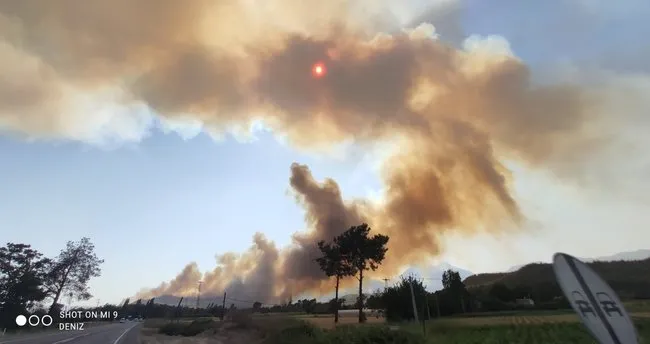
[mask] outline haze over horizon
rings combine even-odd
[[[444,261],[476,273],[506,270],[514,265],[545,260],[558,250],[587,258],[640,249],[639,243],[650,242],[649,152],[650,106],[650,49],[639,42],[650,34],[650,2],[630,0],[615,4],[589,0],[527,3],[499,0],[489,3],[470,0],[349,1],[337,0],[304,6],[295,0],[269,0],[266,6],[253,6],[249,1],[117,1],[108,6],[101,1],[63,1],[32,6],[29,1],[0,3],[0,144],[2,191],[0,195],[0,226],[4,242],[24,242],[52,256],[68,241],[90,236],[104,262],[102,276],[91,282],[96,299],[114,303],[128,296],[191,295],[200,279],[205,292],[221,293],[225,289],[267,302],[306,291],[328,293],[332,287],[315,265],[315,244],[363,221],[391,237],[386,261],[373,277],[395,276],[410,267]],[[323,62],[328,72],[318,79],[309,71],[316,62]]]

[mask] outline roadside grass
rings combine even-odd
[[[533,323],[520,324],[520,323],[467,326],[449,323],[431,321],[426,324],[425,342],[429,344],[448,344],[455,343],[459,344],[524,343],[539,344],[543,343],[568,344],[593,344],[594,340],[583,325],[577,322]],[[636,318],[635,321],[641,344],[650,344],[650,319],[644,318]],[[421,324],[409,324],[402,326],[404,330],[425,335]]]
[[[412,323],[387,323],[369,316],[367,324],[356,324],[356,317],[341,317],[339,325],[334,327],[333,316],[309,316],[305,314],[257,316],[242,312],[233,314],[224,322],[209,318],[192,320],[182,319],[178,321],[160,320],[146,320],[143,330],[154,334],[159,338],[186,338],[196,336],[198,341],[209,338],[219,343],[306,344],[446,344],[505,344],[514,343],[540,344],[544,343],[565,344],[593,344],[594,340],[574,314],[524,313],[474,317],[451,317],[428,320],[425,325]],[[634,318],[642,344],[650,344],[650,316],[645,316],[646,313],[634,313]]]

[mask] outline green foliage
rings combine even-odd
[[[335,240],[333,243],[327,243],[323,241],[318,242],[318,247],[322,254],[319,258],[315,259],[324,273],[329,277],[335,276],[336,281],[334,302],[331,303],[332,308],[332,312],[335,316],[335,322],[338,322],[338,311],[341,305],[338,301],[340,279],[345,277],[354,275],[355,271],[349,259],[342,252],[342,248]]]
[[[352,227],[340,235],[334,238],[332,243],[327,243],[321,240],[317,245],[323,256],[316,259],[321,269],[328,276],[336,276],[336,282],[335,291],[337,300],[340,279],[346,276],[351,276],[358,273],[359,287],[359,294],[357,304],[359,311],[359,322],[364,322],[365,318],[362,312],[364,297],[362,292],[363,280],[363,273],[367,270],[376,270],[383,260],[387,251],[387,243],[389,239],[387,236],[379,234],[369,237],[371,228],[365,223]],[[338,304],[335,300],[334,305],[335,322],[338,322]]]
[[[388,236],[378,234],[370,236],[371,227],[364,223],[363,224],[352,227],[334,239],[335,244],[339,247],[343,256],[348,263],[358,275],[359,285],[359,293],[357,306],[359,310],[359,322],[362,323],[365,319],[362,311],[364,298],[363,293],[363,275],[366,270],[376,270],[384,259],[388,249],[386,246],[389,240]]]
[[[472,326],[439,326],[433,321],[427,325],[427,337],[428,343],[490,344],[512,343],[543,344],[549,343],[562,344],[592,344],[596,341],[580,323],[550,323],[528,324],[496,325]],[[641,339],[640,344],[650,344],[650,320],[637,320],[636,324]],[[421,333],[423,329],[419,326],[410,326],[409,330],[416,333]]]
[[[306,344],[315,343],[322,343],[324,331],[311,324],[304,322],[300,322],[292,326],[284,328],[277,332],[273,333],[265,339],[264,344],[289,344],[302,343]]]
[[[89,300],[92,296],[89,291],[88,284],[91,278],[101,276],[101,271],[100,266],[104,261],[98,258],[94,251],[94,245],[89,238],[83,237],[79,242],[68,241],[65,249],[63,249],[53,263],[52,268],[49,273],[47,287],[53,298],[52,307],[58,302],[61,296],[65,294],[73,296],[79,300]],[[51,306],[50,313],[54,312]]]
[[[385,326],[343,326],[334,330],[326,332],[322,342],[323,343],[367,344],[365,343],[380,344],[425,344],[424,337],[418,333],[401,330],[392,330]]]
[[[327,243],[324,241],[320,241],[317,245],[323,256],[315,259],[321,269],[328,277],[337,276],[341,278],[347,276],[352,276],[355,272],[353,267],[343,254],[340,247],[337,242],[331,243]]]
[[[594,339],[580,323],[550,323],[474,326],[441,324],[433,320],[426,325],[426,337],[423,333],[422,328],[419,324],[403,326],[396,330],[392,330],[386,326],[341,326],[331,330],[323,330],[306,323],[299,323],[269,335],[263,343],[268,344],[384,344],[416,344],[435,343],[445,344],[449,343],[464,344],[494,344],[523,343],[540,344],[544,343],[567,344],[594,344]],[[642,344],[650,344],[650,319],[637,319],[636,323]]]
[[[159,328],[159,333],[166,335],[172,336],[181,335],[181,334],[187,326],[187,324],[178,323],[174,322],[171,322],[164,325]]]
[[[50,267],[51,261],[43,257],[41,253],[31,248],[31,245],[9,243],[4,247],[0,247],[0,328],[14,328],[16,325],[14,319],[16,314],[24,314],[26,310],[38,302],[42,301],[47,295],[43,285]]]
[[[366,307],[370,309],[384,309],[385,307],[383,300],[383,291],[381,290],[377,290],[367,297],[366,302]]]
[[[443,288],[448,290],[452,290],[456,291],[460,289],[464,288],[459,272],[449,269],[443,272],[442,280]]]
[[[414,320],[414,316],[412,304],[411,289],[411,285],[412,283],[416,302],[421,309],[422,300],[426,298],[428,294],[425,289],[424,285],[422,281],[413,276],[401,277],[403,278],[394,286],[386,289],[382,296],[382,302],[384,306],[385,316],[388,321],[407,321]]]
[[[388,236],[378,234],[370,236],[371,228],[366,223],[352,227],[334,239],[335,243],[339,246],[342,252],[355,272],[362,272],[366,270],[376,270],[383,260],[387,251]]]

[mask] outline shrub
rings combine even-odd
[[[171,336],[176,336],[180,335],[188,337],[194,336],[207,330],[214,326],[214,322],[210,319],[198,319],[200,320],[195,320],[188,324],[171,322],[164,325],[159,329],[159,333]]]
[[[214,327],[215,322],[210,319],[202,319],[193,321],[188,325],[186,325],[184,329],[181,333],[181,335],[186,336],[194,336],[207,330]]]
[[[402,330],[392,330],[383,326],[343,326],[326,333],[324,343],[332,343],[361,344],[369,343],[378,344],[425,344],[424,337],[420,334],[409,332]]]
[[[264,344],[292,344],[299,343],[304,344],[323,343],[323,330],[303,321],[301,321],[296,324],[285,328],[277,332],[271,333],[264,342]]]
[[[238,328],[251,328],[253,324],[253,320],[251,314],[248,313],[243,311],[234,311],[229,314],[229,320],[233,322]]]
[[[159,332],[159,333],[167,335],[172,336],[180,335],[184,329],[186,325],[180,323],[170,322],[160,327]]]

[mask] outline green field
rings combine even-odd
[[[211,324],[209,318],[199,320],[205,322],[207,332],[196,337],[184,337],[183,343],[197,343],[211,336],[228,338],[230,344],[246,344],[255,338],[256,342],[268,344],[369,344],[484,344],[543,344],[593,344],[595,341],[580,322],[576,315],[565,311],[533,311],[531,312],[512,312],[476,314],[428,320],[425,325],[412,323],[385,323],[383,319],[369,318],[367,324],[360,325],[356,323],[356,318],[351,316],[342,317],[339,326],[334,327],[333,317],[326,315],[315,316],[302,313],[290,314],[274,314],[234,317],[232,326],[220,322],[215,318]],[[649,303],[626,304],[635,321],[642,344],[650,344],[650,314],[647,307]],[[170,320],[152,320],[145,322],[143,334],[155,339],[146,343],[177,343],[175,337],[155,335],[159,326],[170,323]],[[190,318],[172,322],[189,325],[192,321]]]
[[[593,344],[594,340],[581,323],[575,314],[564,312],[519,312],[515,314],[500,314],[496,313],[491,315],[441,318],[428,321],[423,328],[421,324],[383,324],[373,323],[362,326],[369,327],[387,327],[406,331],[423,336],[422,341],[413,343],[449,344],[492,343],[533,343],[575,344],[588,343]],[[650,344],[650,319],[650,313],[643,313],[631,312],[634,317],[642,343]],[[333,319],[320,317],[316,318],[302,317],[300,318],[322,328],[332,328]],[[343,319],[344,327],[352,326]]]
[[[535,344],[540,343],[569,344],[594,343],[594,339],[579,322],[571,323],[564,322],[552,323],[536,323],[516,324],[513,320],[513,324],[507,325],[457,326],[451,326],[443,324],[435,324],[429,323],[426,332],[425,342],[433,344],[462,344],[483,343],[488,344],[495,343],[518,343]],[[638,319],[637,324],[638,331],[641,338],[641,343],[650,343],[647,339],[650,339],[650,321],[646,319]],[[406,329],[413,332],[423,333],[421,326],[409,325]]]

